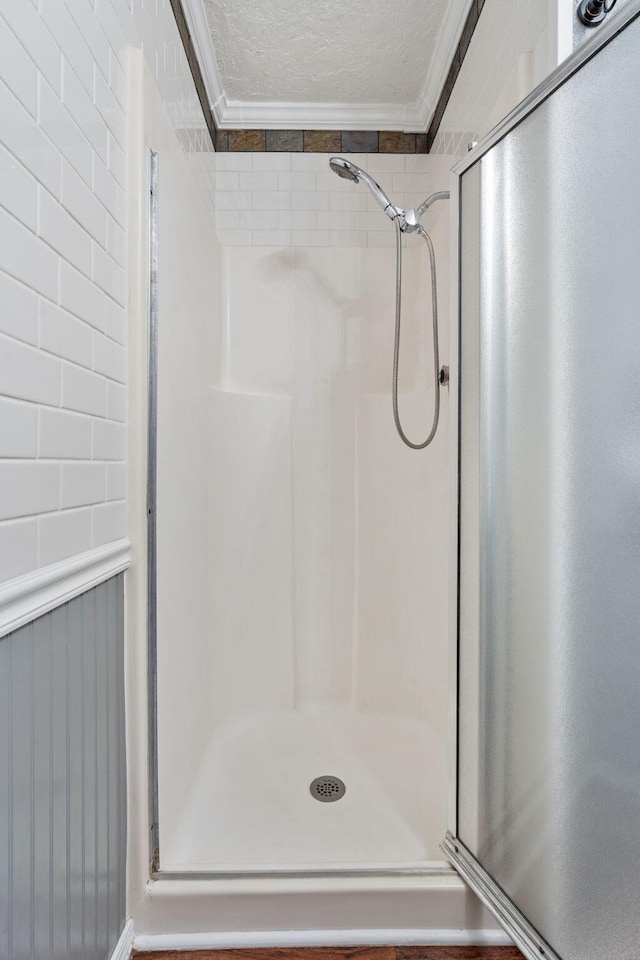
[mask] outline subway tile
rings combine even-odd
[[[10,397],[52,405],[59,405],[61,365],[59,360],[41,352],[35,348],[2,336],[0,340],[0,393]]]
[[[93,436],[92,457],[96,460],[124,460],[126,455],[126,428],[124,424],[107,420],[101,420],[95,419],[93,425]]]
[[[240,191],[240,175],[241,171],[221,171],[216,173],[216,189],[219,191]],[[247,189],[254,189],[252,188],[244,188]]]
[[[89,48],[94,62],[106,78],[109,74],[109,44],[93,5],[85,0],[64,0],[85,42]]]
[[[0,262],[5,272],[46,296],[55,300],[58,294],[58,258],[54,251],[16,219],[0,207]]]
[[[110,88],[107,82],[100,72],[96,70],[94,74],[94,102],[100,116],[111,134],[116,140],[123,149],[126,142],[126,117],[124,112]]]
[[[307,173],[301,172],[290,172],[286,173],[278,173],[278,190],[305,191],[310,191],[315,189],[316,183],[315,184],[316,175],[312,172]]]
[[[92,261],[91,248],[91,240],[84,229],[67,212],[62,205],[45,190],[39,186],[39,234],[45,242],[88,278],[91,276]]]
[[[110,131],[107,132],[108,150],[108,168],[114,178],[120,187],[124,189],[126,184],[127,174],[127,162],[125,153],[123,149]]]
[[[112,339],[121,344],[125,344],[126,340],[126,323],[127,317],[124,308],[108,297],[106,300],[106,314],[105,333]]]
[[[0,115],[2,119],[0,126],[0,139],[8,150],[22,162],[31,173],[55,195],[59,195],[61,159],[59,153],[34,120],[25,110],[8,88],[0,80]]]
[[[300,130],[266,130],[266,136],[265,149],[269,151],[302,152],[303,148],[303,132]]]
[[[247,172],[253,170],[252,153],[215,153],[215,170],[218,172],[239,172],[243,171]]]
[[[83,37],[71,16],[64,0],[40,0],[40,15],[51,33],[55,39],[64,59],[70,63],[76,75],[89,95],[92,91],[93,77],[93,59],[90,51]],[[52,85],[59,92],[60,88]]]
[[[326,230],[314,229],[316,230],[293,230],[291,234],[291,242],[293,246],[329,246],[329,232]]]
[[[252,196],[250,191],[239,191],[229,192],[220,190],[216,190],[215,199],[215,207],[219,210],[245,210],[251,208],[252,200]]]
[[[93,331],[93,367],[95,371],[112,380],[123,383],[126,375],[126,354],[123,346],[99,332]]]
[[[58,464],[39,461],[6,461],[0,461],[0,488],[2,492],[0,499],[0,520],[24,517],[57,509],[59,504],[60,488],[60,469]]]
[[[127,418],[127,392],[125,386],[109,380],[107,387],[107,419],[125,422]]]
[[[126,498],[127,488],[127,467],[125,463],[113,462],[106,464],[106,488],[107,500],[112,501]]]
[[[105,293],[68,263],[63,260],[60,266],[60,303],[65,309],[84,320],[96,329],[104,331],[106,319]]]
[[[395,247],[396,243],[395,234],[395,230],[391,231],[382,231],[376,230],[374,231],[369,231],[367,235],[367,245],[370,247],[384,247],[386,248]]]
[[[63,88],[62,102],[80,130],[100,157],[106,162],[108,158],[108,131],[105,123],[91,97],[76,77],[68,63],[63,62]]]
[[[106,467],[104,463],[88,462],[78,462],[68,463],[61,463],[60,487],[61,491],[60,505],[62,509],[74,508],[104,502],[106,497]]]
[[[44,566],[86,552],[92,548],[91,533],[91,507],[84,507],[79,509],[67,510],[38,517],[38,557],[39,565]]]
[[[125,282],[125,276],[123,268],[115,262],[113,258],[98,245],[93,242],[92,253],[93,264],[92,269],[92,277],[95,284],[123,307],[126,295]]]
[[[414,155],[408,155],[404,157],[405,165],[405,170],[407,174],[428,174],[432,173],[432,168],[434,167],[433,158],[428,155],[422,154],[416,154]]]
[[[60,102],[45,80],[40,76],[40,105],[39,118],[42,129],[53,142],[58,149],[87,184],[91,184],[92,168],[92,151],[91,146],[81,130],[65,107]]]
[[[93,546],[95,547],[124,538],[127,533],[127,503],[123,500],[98,506],[92,508],[93,520]]]
[[[107,221],[107,243],[106,250],[110,257],[122,268],[126,269],[127,252],[126,235],[124,231],[116,222],[113,218],[109,217]]]
[[[0,449],[2,458],[35,458],[37,454],[37,410],[36,406],[0,397]]]
[[[295,210],[307,210],[311,211],[324,210],[328,209],[328,193],[315,191],[305,192],[295,192],[291,194],[291,208]]]
[[[317,223],[318,229],[325,230],[353,230],[355,222],[354,220],[355,212],[347,211],[332,211],[324,212],[322,211],[317,213]]]
[[[34,118],[37,114],[37,69],[36,65],[5,20],[0,15],[0,77],[12,91],[23,106]]]
[[[7,150],[0,145],[0,205],[4,208],[34,233],[38,230],[38,183],[34,176]]]
[[[38,298],[34,291],[13,279],[0,271],[0,331],[20,340],[36,345],[38,341]]]
[[[102,417],[106,416],[106,380],[100,375],[63,361],[62,378],[62,404],[65,408]]]
[[[278,174],[273,171],[265,172],[239,173],[239,187],[241,190],[254,191],[273,191],[279,189]]]
[[[272,230],[284,225],[280,223],[279,217],[288,211],[266,210],[252,210],[250,211],[241,211],[238,215],[239,219],[235,226],[244,229],[249,229]],[[227,227],[233,227],[233,224],[227,224]]]
[[[0,582],[4,582],[15,577],[24,575],[31,572],[37,568],[37,522],[35,518],[16,520],[0,522]]]
[[[268,153],[256,153],[252,155],[253,170],[257,172],[274,171],[280,171],[285,172],[291,170],[292,156],[288,153]]]
[[[305,152],[321,152],[330,153],[341,152],[342,148],[342,139],[340,131],[317,131],[305,130],[303,137],[303,148]]]
[[[400,173],[404,172],[406,159],[409,159],[403,154],[388,154],[379,153],[367,158],[367,171],[373,174],[382,173]]]
[[[363,247],[367,246],[367,232],[363,230],[361,231],[330,231],[330,245],[334,247]]]
[[[277,227],[281,229],[312,230],[316,228],[317,224],[317,215],[315,211],[297,211],[279,211],[277,214]]]
[[[346,191],[330,192],[328,196],[329,200],[329,210],[334,211],[348,211],[363,210],[367,208],[368,191],[361,190],[348,192]]]
[[[39,344],[41,348],[47,352],[81,365],[90,368],[92,364],[92,328],[71,314],[46,300],[41,300],[39,306],[39,320],[40,328]]]
[[[253,208],[260,210],[282,210],[289,209],[292,205],[292,198],[297,195],[282,191],[272,190],[270,191],[257,191],[253,192],[252,199]]]
[[[433,178],[428,174],[412,173],[393,174],[392,185],[394,191],[417,193],[426,197],[430,191],[433,184]]]
[[[126,200],[124,192],[101,159],[94,153],[93,160],[93,192],[98,199],[119,224],[124,227],[126,218]]]
[[[290,157],[292,172],[320,172],[328,170],[329,155],[325,155],[312,153],[304,153],[300,154],[293,154]]]
[[[370,153],[378,151],[378,131],[342,131],[342,152],[351,153]]]
[[[291,241],[290,231],[277,229],[279,230],[254,230],[252,234],[252,243],[256,246],[289,246]]]
[[[104,207],[96,198],[93,192],[66,161],[62,161],[61,198],[63,206],[90,235],[95,240],[104,247],[106,242],[107,230],[107,213]]]
[[[61,55],[58,47],[34,4],[12,0],[2,0],[0,7],[1,13],[18,39],[57,94],[61,92]]]
[[[89,459],[91,455],[92,429],[92,422],[89,417],[61,410],[43,407],[38,410],[39,426],[38,456],[47,459]]]
[[[354,222],[356,230],[386,230],[393,232],[390,226],[390,222],[380,209],[376,211],[356,211],[354,214]]]

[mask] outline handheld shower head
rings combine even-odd
[[[376,181],[367,173],[355,164],[341,157],[332,157],[329,162],[331,170],[342,178],[350,180],[356,183],[362,181],[367,184],[373,195],[386,214],[393,220],[398,213],[398,209],[392,205],[390,200]]]

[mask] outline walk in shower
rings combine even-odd
[[[410,237],[404,250],[403,321],[399,407],[409,437],[426,437],[440,391],[440,425],[427,450],[409,450],[396,434],[392,409],[395,290],[394,227],[375,206],[369,216],[380,218],[384,246],[218,246],[217,300],[199,329],[160,297],[152,365],[157,374],[156,502],[152,522],[156,544],[157,813],[154,839],[155,867],[161,874],[218,875],[313,873],[449,872],[438,849],[447,827],[447,694],[449,687],[447,639],[449,504],[447,387],[435,381],[429,260],[423,239]],[[429,211],[441,279],[448,276],[449,210],[445,202]],[[325,155],[314,181],[339,197],[364,190],[332,176]],[[420,196],[449,187],[446,166],[441,163]],[[157,199],[160,277],[163,270],[162,158]],[[440,294],[442,362],[447,363],[447,289]]]

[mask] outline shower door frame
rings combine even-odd
[[[218,870],[166,870],[161,867],[159,780],[158,687],[157,546],[158,414],[159,330],[159,249],[161,244],[159,212],[161,186],[159,154],[149,149],[147,156],[147,257],[147,493],[146,497],[147,595],[147,695],[148,757],[149,878],[155,880],[263,880],[336,879],[378,879],[452,877],[455,873],[446,860],[429,862],[424,866],[355,867],[245,868]],[[449,799],[454,795],[448,783]]]
[[[537,108],[640,16],[640,0],[629,0],[622,8],[609,16],[602,26],[562,63],[453,167],[451,187],[452,214],[456,239],[453,245],[452,292],[453,310],[451,336],[451,357],[455,364],[455,376],[451,410],[452,448],[458,448],[452,481],[457,490],[456,530],[450,543],[457,541],[452,572],[456,582],[455,607],[451,611],[450,651],[455,663],[452,681],[450,731],[453,743],[451,779],[452,785],[448,830],[441,847],[450,863],[508,933],[528,960],[560,960],[559,956],[537,931],[458,836],[460,741],[460,622],[461,600],[460,576],[461,562],[461,514],[462,428],[461,417],[462,285],[461,281],[462,257],[462,227],[461,186],[462,176]]]

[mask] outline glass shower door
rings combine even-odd
[[[451,860],[501,920],[528,957],[544,955],[569,960],[637,959],[640,941],[640,189],[640,3],[631,0],[571,62],[459,167],[461,293],[460,298],[460,551],[458,788],[457,821],[444,844]]]

